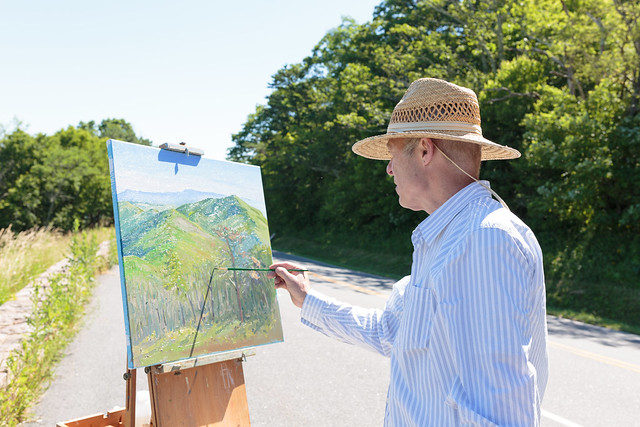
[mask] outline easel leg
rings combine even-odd
[[[135,415],[136,393],[136,369],[128,369],[125,374],[126,384],[126,403],[125,416],[124,423],[125,427],[135,427]]]
[[[151,426],[159,426],[157,418],[158,409],[157,406],[156,391],[154,385],[153,376],[151,372],[152,367],[145,367],[145,373],[147,374],[148,386],[150,395],[151,415]]]

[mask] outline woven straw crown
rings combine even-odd
[[[515,149],[495,143],[483,137],[482,133],[479,106],[476,95],[472,90],[439,79],[423,78],[413,82],[393,111],[386,134],[370,137],[356,142],[351,149],[357,154],[367,158],[382,160],[391,160],[391,156],[386,143],[392,138],[432,138],[475,143],[482,146],[482,160],[511,159],[520,157],[520,153]]]

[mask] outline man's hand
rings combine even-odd
[[[276,289],[286,289],[289,293],[292,301],[297,307],[302,308],[303,303],[310,288],[310,282],[307,273],[308,272],[288,271],[288,269],[301,269],[302,267],[289,263],[284,262],[282,263],[275,263],[268,268],[275,269],[275,271],[268,274],[268,277],[275,278],[275,285]]]

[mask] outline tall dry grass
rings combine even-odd
[[[64,349],[79,329],[80,321],[90,297],[93,287],[96,282],[95,277],[102,268],[109,268],[110,260],[117,259],[110,254],[107,259],[97,255],[98,242],[114,238],[113,228],[96,228],[62,236],[58,233],[43,230],[12,236],[4,235],[4,248],[12,245],[21,247],[17,252],[29,254],[34,242],[40,242],[65,238],[70,241],[67,246],[70,257],[68,269],[49,277],[48,288],[35,287],[32,301],[39,301],[38,308],[27,318],[32,330],[6,360],[6,368],[11,375],[7,386],[0,389],[0,426],[15,427],[23,424],[27,409],[37,401],[53,374],[57,363],[61,359]]]
[[[13,295],[54,264],[68,256],[71,239],[71,233],[64,234],[58,231],[47,228],[41,228],[15,233],[10,228],[0,229],[0,305],[13,297]]]

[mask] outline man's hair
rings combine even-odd
[[[435,145],[447,155],[453,161],[471,175],[478,179],[481,161],[481,145],[468,142],[431,138]],[[407,138],[403,147],[405,155],[412,155],[422,138]]]

